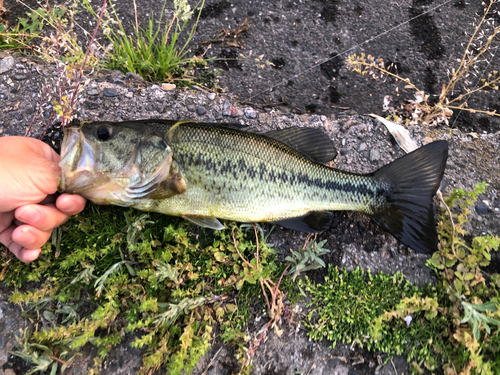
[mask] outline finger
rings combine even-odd
[[[62,194],[57,198],[56,203],[56,207],[62,212],[68,215],[74,215],[80,213],[84,208],[86,203],[86,199],[78,195],[66,194]]]
[[[48,195],[40,202],[37,203],[41,205],[46,205],[50,203],[55,203],[56,200],[59,195],[60,194],[56,192],[55,194]]]
[[[50,146],[42,141],[32,138],[28,138],[30,142],[30,147],[33,152],[39,155],[45,159],[49,160],[57,164],[59,163],[60,157]]]
[[[13,225],[8,228],[0,233],[0,242],[4,244],[19,260],[26,263],[31,262],[36,259],[39,255],[42,249],[28,249],[24,248],[21,244],[15,242],[12,238],[12,234],[16,228],[14,225]]]
[[[69,217],[68,215],[58,210],[54,204],[40,205],[33,204],[22,206],[15,210],[15,218],[23,223],[34,227],[41,231],[52,231],[52,229],[64,223]]]
[[[16,256],[19,260],[25,263],[28,263],[33,261],[37,259],[41,253],[41,249],[30,249],[22,248]]]
[[[13,230],[12,235],[12,240],[23,247],[27,249],[38,249],[42,247],[49,239],[53,230],[47,231],[43,231],[29,225],[21,225]]]
[[[10,227],[14,219],[14,211],[10,211],[8,212],[4,212],[0,213],[0,233],[1,233],[5,230]]]
[[[41,253],[41,249],[27,249],[16,243],[12,243],[14,244],[9,249],[19,260],[25,263],[29,263],[37,259]]]

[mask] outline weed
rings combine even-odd
[[[415,99],[408,104],[402,104],[402,108],[397,110],[391,110],[393,116],[402,115],[409,115],[412,123],[420,123],[434,125],[443,123],[448,124],[448,120],[453,114],[453,110],[463,110],[487,114],[493,116],[500,116],[496,111],[485,111],[477,109],[468,108],[467,99],[472,95],[480,91],[497,90],[500,83],[500,73],[495,70],[489,72],[483,79],[484,73],[479,74],[480,68],[488,69],[489,63],[486,56],[493,48],[493,43],[497,41],[500,30],[500,26],[495,24],[495,20],[490,11],[493,5],[498,0],[490,0],[471,37],[458,67],[451,72],[450,78],[447,84],[443,84],[441,92],[435,103],[431,104],[428,96],[408,79],[390,71],[382,59],[371,56],[365,56],[365,54],[348,56],[346,64],[348,68],[363,75],[368,75],[375,79],[389,76],[398,79],[406,84],[405,88],[412,88],[415,92]],[[471,76],[477,77],[477,86],[469,90]],[[388,109],[387,103],[383,106]],[[456,95],[457,90],[461,93]]]
[[[188,46],[194,35],[205,0],[201,0],[197,15],[184,43],[180,43],[179,38],[183,32],[187,32],[186,27],[194,14],[186,0],[174,0],[174,10],[171,17],[167,22],[163,22],[163,15],[165,11],[166,0],[161,9],[157,27],[155,27],[154,14],[151,14],[147,29],[140,27],[137,22],[137,12],[133,36],[127,34],[113,6],[112,7],[113,16],[108,14],[103,26],[104,33],[114,47],[107,54],[106,66],[111,69],[116,69],[125,72],[131,71],[140,75],[146,80],[155,81],[175,81],[179,84],[186,85],[193,81],[186,73],[192,66],[206,66],[206,60],[188,57],[189,50]],[[96,16],[88,0],[84,0],[85,7]],[[137,11],[134,2],[134,10]]]
[[[26,18],[22,17],[18,18],[18,24],[14,27],[10,28],[4,23],[0,24],[0,49],[9,50],[30,48],[29,44],[34,38],[39,36],[44,26],[43,17],[47,15],[42,7],[28,12],[27,11]],[[58,11],[59,16],[61,15]]]
[[[27,292],[15,291],[9,300],[23,306],[25,316],[33,321],[32,329],[25,330],[19,338],[19,349],[14,353],[32,364],[32,372],[40,370],[56,371],[86,360],[77,353],[90,351],[98,354],[90,365],[95,373],[111,349],[122,342],[125,336],[134,332],[133,347],[143,349],[143,363],[140,373],[146,373],[164,367],[171,374],[189,373],[209,347],[209,342],[214,339],[215,324],[220,325],[221,338],[238,346],[243,355],[246,336],[243,332],[250,304],[254,303],[259,289],[253,286],[262,278],[275,294],[280,293],[271,279],[284,271],[274,261],[274,256],[265,243],[259,244],[259,256],[247,263],[241,257],[253,257],[257,252],[257,245],[248,239],[246,234],[233,223],[227,231],[215,232],[212,240],[202,247],[189,232],[188,223],[177,224],[177,219],[155,214],[145,214],[113,207],[100,207],[89,204],[85,211],[65,223],[60,241],[60,257],[53,258],[53,244],[44,245],[40,259],[29,265],[12,260],[3,277],[6,284],[20,287],[29,281],[38,281],[39,287]]]
[[[309,237],[302,249],[298,251],[291,250],[292,255],[285,258],[292,266],[289,271],[292,276],[293,281],[303,272],[326,267],[324,261],[319,257],[330,252],[330,250],[323,248],[327,240],[324,240],[319,243],[315,241],[309,242]]]
[[[79,45],[74,30],[75,25],[73,17],[74,13],[68,6],[60,5],[52,7],[48,0],[36,10],[21,1],[19,2],[28,9],[25,17],[20,17],[16,26],[10,28],[5,25],[0,25],[0,49],[6,49],[11,50],[16,49],[25,50],[29,50],[50,62],[61,61],[72,63],[81,63],[85,55],[85,53]]]
[[[434,270],[439,279],[436,285],[419,288],[412,286],[399,274],[392,276],[381,274],[373,276],[358,269],[351,272],[330,267],[328,276],[324,285],[314,285],[306,278],[306,289],[310,294],[314,308],[307,317],[306,324],[312,330],[307,334],[314,339],[326,338],[334,343],[343,341],[392,355],[405,355],[412,364],[412,372],[420,374],[422,365],[431,370],[442,367],[446,375],[495,374],[500,373],[500,363],[497,354],[500,349],[500,278],[498,274],[486,275],[483,268],[489,265],[491,251],[499,250],[500,237],[490,235],[473,238],[471,245],[465,242],[463,225],[468,221],[469,207],[485,189],[486,184],[477,184],[473,191],[453,190],[450,196],[444,199],[447,206],[441,211],[438,229],[441,238],[439,249],[427,263]]]

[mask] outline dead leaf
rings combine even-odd
[[[370,114],[370,116],[375,118],[384,124],[391,134],[395,139],[400,147],[407,153],[409,153],[417,149],[418,149],[418,145],[411,138],[408,130],[401,125],[397,124],[382,117],[374,114]]]
[[[20,102],[18,102],[14,105],[9,107],[4,108],[3,112],[9,112],[14,111],[18,109],[20,105]]]

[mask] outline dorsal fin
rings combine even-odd
[[[193,123],[201,125],[214,126],[250,133],[261,134],[279,141],[285,144],[299,152],[311,160],[320,164],[324,164],[332,160],[337,156],[337,152],[330,139],[321,129],[304,127],[294,127],[262,133],[256,128],[236,123],[202,123],[194,121],[184,121],[187,123]],[[148,120],[148,123],[165,123],[170,124],[175,122],[168,120]]]
[[[293,127],[280,130],[277,130],[265,133],[265,135],[274,139],[282,142],[294,149],[303,154],[311,160],[318,163],[324,164],[332,160],[337,156],[337,152],[330,139],[322,130],[315,128],[307,128]]]

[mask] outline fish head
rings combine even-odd
[[[105,122],[80,122],[66,126],[61,151],[60,165],[62,170],[62,175],[59,191],[82,195],[96,203],[130,206],[145,198],[155,190],[161,182],[169,177],[172,161],[172,151],[162,138],[149,129],[134,125],[127,126],[126,124],[115,125]]]

